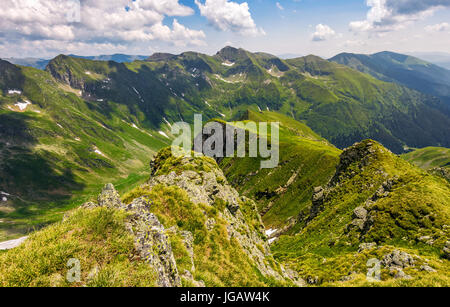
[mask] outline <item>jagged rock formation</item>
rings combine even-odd
[[[82,206],[86,209],[90,209],[98,207],[105,207],[115,209],[121,209],[126,211],[130,214],[128,219],[127,228],[133,235],[135,239],[135,248],[140,257],[151,265],[157,273],[157,285],[164,287],[170,287],[181,286],[181,280],[177,268],[173,253],[166,233],[167,231],[154,214],[150,213],[151,203],[144,198],[138,198],[128,205],[123,204],[118,193],[112,184],[107,184],[99,195],[97,204],[90,202]]]
[[[160,152],[151,163],[152,178],[142,188],[148,191],[161,188],[161,186],[176,187],[186,192],[191,202],[197,205],[204,205],[219,210],[218,218],[225,222],[228,240],[235,241],[262,275],[282,282],[286,282],[301,286],[306,285],[295,272],[269,260],[271,256],[269,245],[263,233],[264,229],[256,209],[255,203],[249,199],[241,196],[228,184],[222,172],[217,166],[214,160],[205,157],[195,158],[189,158],[185,157],[177,158],[169,154],[170,148]],[[181,229],[177,226],[166,228],[152,211],[152,200],[144,196],[136,197],[128,204],[122,203],[119,195],[112,184],[107,184],[98,197],[98,203],[86,203],[83,207],[88,210],[100,206],[124,210],[129,213],[127,228],[133,235],[135,239],[135,248],[140,258],[144,260],[155,269],[157,276],[157,285],[165,287],[182,286],[182,278],[195,286],[205,286],[205,282],[201,280],[195,280],[194,275],[196,271],[195,256],[195,240],[192,232]],[[189,268],[179,271],[172,247],[170,237],[179,236],[182,240],[190,262]],[[205,220],[205,228],[211,232],[217,224],[216,218],[209,218]],[[257,220],[249,220],[249,214],[253,216]],[[241,207],[254,212],[243,212]]]
[[[162,184],[168,186],[176,186],[185,191],[186,191],[191,201],[197,204],[206,204],[210,206],[215,206],[218,202],[222,202],[226,204],[226,209],[219,213],[219,216],[225,220],[227,224],[228,239],[235,238],[249,257],[254,261],[257,267],[263,275],[272,277],[280,280],[284,278],[294,279],[300,285],[302,285],[293,272],[290,272],[290,278],[283,267],[281,275],[271,266],[267,264],[266,257],[271,254],[269,246],[263,235],[264,227],[258,214],[255,215],[258,219],[257,229],[250,229],[245,217],[240,208],[243,204],[251,207],[255,214],[257,211],[256,206],[253,201],[245,197],[240,197],[239,193],[228,184],[222,171],[218,167],[213,159],[205,157],[198,158],[184,157],[178,158],[177,164],[185,168],[171,171],[167,169],[167,160],[161,161],[160,157],[165,156],[170,149],[166,149],[157,156],[151,163],[151,167],[153,176],[148,183],[148,188],[151,189]],[[212,219],[207,219],[207,229],[214,227],[215,221]]]

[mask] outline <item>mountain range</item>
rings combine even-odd
[[[439,83],[436,74],[446,79],[448,71],[415,58],[389,53],[367,56],[343,54],[328,61],[312,55],[284,60],[272,55],[226,47],[212,56],[194,52],[178,54],[159,53],[119,63],[107,57],[94,59],[61,55],[49,61],[44,70],[0,61],[0,238],[11,239],[38,229],[20,248],[0,253],[0,285],[45,285],[66,286],[64,262],[75,254],[95,273],[88,274],[76,285],[193,286],[240,286],[371,285],[365,278],[368,259],[377,258],[382,264],[381,285],[449,285],[449,256],[450,185],[446,177],[450,143],[450,119],[445,80]],[[192,124],[195,113],[202,113],[204,121],[229,122],[280,122],[280,164],[273,169],[260,169],[261,158],[174,157],[168,148],[174,137],[171,126],[180,120]],[[26,259],[32,254],[34,260],[52,254],[54,266],[41,262],[37,271]],[[52,253],[67,245],[66,254]],[[27,275],[28,279],[14,279],[19,274]]]
[[[398,83],[419,91],[442,98],[445,102],[450,103],[450,70],[441,67],[411,56],[389,52],[381,52],[372,55],[352,54],[344,53],[331,58],[330,61],[346,65],[357,70],[371,75],[378,79],[385,81]]]

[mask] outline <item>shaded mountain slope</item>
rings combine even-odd
[[[27,67],[20,67],[1,61],[0,85],[0,191],[7,193],[6,201],[0,202],[1,236],[13,236],[58,218],[70,203],[64,202],[75,197],[80,197],[90,193],[105,181],[126,182],[131,185],[133,180],[141,180],[142,170],[148,162],[149,156],[161,148],[169,145],[169,139],[148,126],[131,108],[83,98],[80,91],[55,79],[47,72]],[[167,131],[167,127],[158,128]]]
[[[255,110],[273,110],[306,122],[308,126],[340,148],[344,148],[364,138],[375,139],[397,153],[402,153],[405,145],[410,147],[445,146],[450,142],[449,132],[450,120],[443,104],[440,100],[392,83],[382,82],[344,66],[312,56],[287,60],[282,60],[266,53],[251,53],[245,50],[226,47],[213,56],[192,52],[186,52],[179,55],[165,54],[156,54],[143,61],[136,61],[132,63],[97,62],[61,56],[51,61],[47,69],[58,79],[78,89],[82,89],[86,98],[110,100],[120,104],[133,105],[136,112],[142,112],[153,126],[161,125],[164,117],[170,122],[181,120],[192,121],[192,113],[201,111],[207,118],[216,117],[235,118],[237,114],[251,108]],[[110,84],[103,84],[106,78],[110,79]]]
[[[389,52],[382,52],[370,55],[354,54],[346,53],[340,54],[330,59],[331,61],[346,65],[362,72],[370,74],[376,78],[385,81],[398,83],[419,91],[432,95],[444,98],[446,102],[450,103],[450,71],[446,69],[419,59],[411,56]]]
[[[281,81],[293,88],[299,97],[308,102],[305,110],[295,117],[304,120],[314,130],[340,148],[344,148],[349,146],[359,139],[371,138],[376,140],[397,153],[402,153],[404,144],[417,144],[431,141],[447,143],[450,132],[447,125],[449,118],[446,114],[440,111],[442,104],[436,99],[395,84],[378,81],[365,74],[358,73],[351,69],[313,56],[286,61],[297,68],[302,73],[287,74]],[[311,77],[303,78],[303,74]]]

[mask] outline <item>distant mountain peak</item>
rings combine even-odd
[[[154,53],[154,54],[150,56],[150,57],[145,60],[147,61],[165,61],[173,59],[177,56],[176,55],[168,53]]]

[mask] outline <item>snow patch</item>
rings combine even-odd
[[[166,124],[170,127],[172,127],[172,126],[168,120],[164,117],[163,119]]]
[[[80,141],[82,140],[78,137],[76,137],[75,139],[76,141]]]
[[[2,201],[5,202],[9,201],[8,200],[6,197],[2,197]]]
[[[271,238],[273,239],[269,239],[268,242],[270,244],[271,244],[279,238]]]
[[[270,236],[269,237],[277,231],[277,229],[270,229],[265,231],[266,236]]]
[[[9,91],[8,89],[8,94],[12,95],[16,94],[21,95],[22,93],[22,91],[15,89],[10,89]]]
[[[132,126],[133,128],[140,129],[136,126],[137,125],[133,123]]]
[[[85,71],[86,76],[87,75],[91,75],[92,73],[89,71]]]
[[[96,149],[94,152],[100,155],[104,156],[104,155],[100,150]]]
[[[31,106],[31,102],[27,101],[23,102],[19,102],[14,105],[16,106],[22,111],[26,110],[26,109],[30,104]]]
[[[209,106],[210,108],[211,106],[205,99],[204,103],[205,101],[205,104]]]
[[[62,129],[64,129],[63,126],[58,123],[57,122],[57,126],[61,128]]]
[[[105,154],[104,154],[96,147],[94,147],[94,152],[99,155],[106,157]]]
[[[11,196],[12,195],[5,192],[1,191],[0,192],[1,195]]]
[[[233,63],[223,62],[222,65],[224,66],[231,67],[235,65],[235,63]]]
[[[169,138],[169,136],[165,133],[163,131],[159,131],[159,134],[167,138]]]
[[[21,245],[28,237],[24,237],[14,240],[3,242],[0,243],[0,250],[7,250],[12,249]]]

